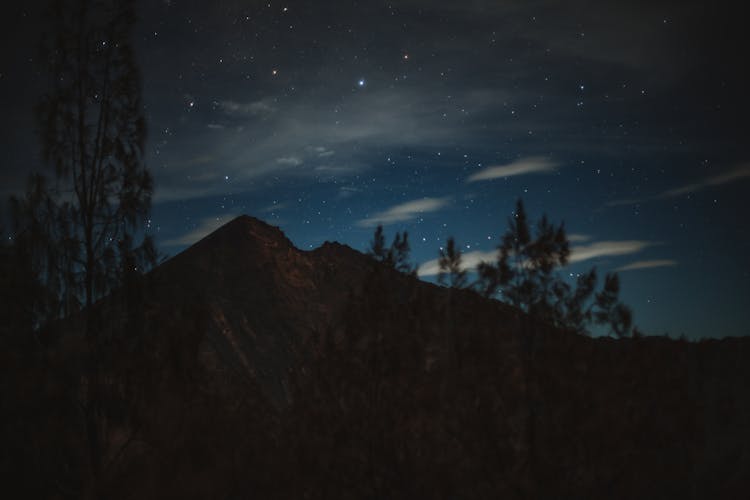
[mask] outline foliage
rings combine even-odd
[[[386,247],[385,238],[382,225],[378,225],[373,236],[367,255],[393,269],[406,274],[417,275],[417,267],[410,264],[410,247],[407,230],[402,233],[397,232],[390,247]]]
[[[141,231],[149,213],[153,184],[151,176],[143,161],[146,132],[144,109],[141,99],[140,76],[130,39],[135,19],[134,0],[78,0],[72,3],[52,0],[49,18],[51,27],[43,44],[42,62],[50,74],[48,89],[36,107],[43,161],[54,168],[54,183],[39,174],[31,176],[25,196],[10,200],[14,243],[9,252],[18,266],[12,277],[25,284],[18,305],[25,318],[15,333],[36,333],[58,318],[70,318],[81,311],[85,335],[84,377],[76,395],[82,400],[76,402],[83,414],[92,477],[99,478],[107,451],[106,419],[111,410],[112,379],[107,352],[112,343],[111,328],[107,328],[102,306],[93,304],[108,295],[110,304],[117,300],[111,293],[119,289],[124,298],[137,296],[138,275],[155,264],[156,254],[152,240]]]
[[[438,274],[438,283],[443,284],[447,284],[452,288],[463,288],[467,286],[467,274],[466,270],[462,268],[462,257],[460,248],[456,246],[454,238],[449,236],[445,249],[441,248],[440,251],[439,264],[440,270]]]
[[[43,159],[55,168],[56,183],[48,183],[38,175],[33,178],[25,199],[15,201],[16,233],[25,235],[43,253],[47,253],[46,262],[37,261],[38,271],[54,292],[71,294],[62,300],[61,315],[68,313],[77,305],[89,305],[112,290],[128,271],[151,260],[153,246],[148,236],[136,247],[135,238],[149,212],[153,185],[151,176],[143,161],[146,130],[140,87],[140,77],[130,39],[135,17],[133,1],[115,0],[100,2],[79,0],[73,9],[59,1],[52,4],[53,29],[44,44],[43,60],[50,72],[49,89],[38,102],[37,111]]]
[[[496,263],[481,263],[477,268],[477,279],[473,286],[476,291],[487,297],[499,295],[501,299],[523,310],[533,316],[561,328],[570,329],[584,334],[591,324],[606,325],[611,333],[619,337],[627,336],[632,328],[632,311],[619,301],[619,279],[616,273],[606,274],[602,291],[596,292],[597,270],[593,268],[577,277],[574,287],[559,274],[559,269],[568,264],[570,255],[569,243],[563,223],[555,227],[544,214],[532,232],[523,203],[519,198],[514,215],[508,219],[508,229],[502,237]]]

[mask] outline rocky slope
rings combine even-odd
[[[338,243],[327,243],[311,252],[300,251],[276,228],[248,216],[240,216],[159,267],[152,276],[156,285],[155,296],[159,298],[193,295],[210,309],[211,322],[205,339],[204,352],[220,367],[230,366],[259,381],[277,403],[289,403],[287,372],[302,353],[299,348],[314,335],[339,321],[348,296],[357,292],[370,263],[366,256]]]

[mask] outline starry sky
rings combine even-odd
[[[750,234],[745,205],[750,189],[750,153],[746,152],[750,100],[747,95],[745,20],[730,2],[574,0],[356,1],[296,2],[139,0],[134,42],[143,77],[143,95],[149,129],[146,160],[157,182],[149,227],[164,254],[173,255],[238,214],[251,214],[281,227],[298,248],[311,249],[331,239],[364,251],[376,225],[382,223],[388,236],[407,230],[424,279],[433,280],[438,249],[450,235],[458,239],[468,264],[491,259],[517,198],[522,196],[532,220],[546,212],[554,222],[564,221],[574,250],[565,274],[572,277],[594,265],[602,272],[620,271],[623,300],[634,309],[636,323],[647,333],[695,338],[750,334]],[[3,9],[0,90],[3,109],[0,190],[3,197],[20,191],[29,172],[42,170],[32,108],[42,91],[45,71],[35,60],[44,26],[40,13],[45,2],[31,1]]]

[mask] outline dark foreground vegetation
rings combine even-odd
[[[470,291],[429,285],[339,244],[327,244],[311,253],[295,250],[277,229],[243,216],[159,267],[146,277],[98,304],[101,338],[96,423],[101,443],[101,468],[92,468],[86,421],[88,347],[83,316],[53,323],[31,336],[6,327],[2,336],[2,466],[8,487],[37,498],[272,498],[549,498],[739,498],[749,489],[750,401],[748,395],[750,343],[743,338],[692,343],[661,338],[595,339],[538,322],[524,312]],[[5,289],[3,326],[12,324],[19,295]]]

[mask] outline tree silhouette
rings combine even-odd
[[[59,219],[60,212],[50,192],[46,178],[38,173],[30,177],[25,195],[20,198],[10,198],[10,218],[12,222],[12,244],[8,249],[11,258],[15,263],[13,272],[18,282],[16,288],[22,292],[13,299],[18,303],[17,308],[24,318],[23,332],[34,334],[41,326],[54,319],[66,316],[79,308],[75,287],[70,285],[73,281],[74,270],[69,259],[70,249],[70,241],[66,233],[66,224]]]
[[[69,191],[72,196],[59,196],[59,217],[70,224],[70,237],[77,245],[71,258],[80,266],[84,305],[89,308],[97,298],[111,291],[120,263],[138,251],[132,245],[135,233],[142,225],[149,212],[153,181],[143,162],[143,150],[146,137],[146,126],[141,99],[140,76],[129,39],[135,19],[133,0],[113,0],[102,2],[78,0],[74,8],[64,8],[63,2],[53,1],[54,29],[45,46],[45,60],[50,71],[51,86],[37,106],[43,158],[54,166],[58,183],[62,185],[62,195]],[[150,246],[150,238],[145,238],[141,251]]]
[[[87,348],[85,414],[91,466],[94,477],[98,476],[102,462],[102,375],[101,362],[103,322],[95,302],[155,262],[155,253],[151,238],[142,236],[142,227],[149,213],[153,186],[152,178],[143,161],[146,127],[141,95],[140,76],[130,39],[135,19],[134,0],[119,0],[62,2],[57,0],[50,4],[51,29],[43,43],[43,62],[50,73],[49,88],[36,107],[43,159],[55,169],[55,183],[48,182],[40,175],[33,176],[25,197],[13,200],[14,230],[20,244],[30,252],[29,268],[49,298],[31,305],[35,315],[34,325],[54,317],[64,317],[83,307]]]
[[[461,250],[456,245],[453,237],[449,237],[445,249],[440,248],[440,255],[438,263],[440,270],[438,274],[438,283],[443,284],[447,283],[452,288],[464,288],[467,284],[467,274],[466,270],[462,268]]]
[[[403,233],[397,232],[390,247],[386,247],[385,238],[382,225],[378,225],[374,233],[373,238],[367,251],[367,255],[391,268],[406,274],[416,275],[418,268],[410,263],[410,246],[408,238],[408,232],[404,231]]]
[[[632,311],[618,300],[620,286],[619,281],[619,277],[616,273],[606,274],[603,290],[596,294],[595,301],[596,308],[593,312],[594,318],[597,323],[609,326],[611,334],[621,337],[625,336],[631,331],[632,325]]]
[[[628,335],[632,328],[632,311],[619,301],[619,279],[616,273],[606,274],[602,291],[596,292],[597,272],[595,268],[578,276],[574,287],[560,276],[558,270],[568,264],[570,255],[569,243],[563,223],[555,227],[544,214],[532,233],[522,200],[518,199],[514,213],[508,220],[508,228],[502,236],[496,263],[481,262],[476,269],[477,277],[471,288],[487,298],[499,295],[500,299],[523,310],[530,315],[559,327],[585,333],[591,324],[606,325],[609,329],[609,333],[621,337]],[[439,282],[444,279],[444,274],[460,268],[460,252],[457,256],[450,237],[446,251],[441,250]],[[466,286],[462,279],[460,286]]]
[[[482,296],[489,298],[496,294],[499,284],[498,268],[491,263],[482,261],[477,265],[476,270],[477,276],[475,282],[470,286]]]
[[[382,225],[378,225],[373,236],[373,240],[370,242],[370,246],[367,252],[367,255],[381,262],[386,262],[390,259],[389,250],[386,246],[384,233]]]

